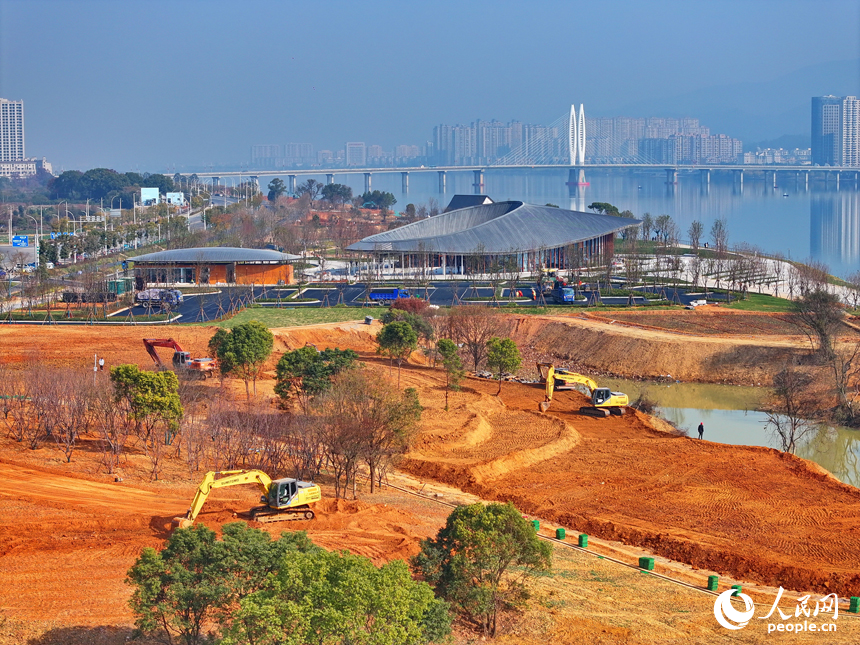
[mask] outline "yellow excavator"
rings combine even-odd
[[[189,508],[184,516],[173,518],[173,528],[187,528],[192,525],[213,489],[245,484],[256,484],[263,494],[260,501],[265,505],[251,510],[250,515],[252,520],[260,522],[269,522],[295,520],[312,520],[315,515],[310,505],[322,499],[320,487],[316,484],[289,478],[273,480],[264,472],[257,470],[229,470],[207,473],[200,484]]]
[[[619,392],[612,392],[609,388],[601,387],[591,378],[565,369],[556,368],[550,363],[537,363],[538,373],[542,382],[545,383],[545,400],[538,405],[541,412],[548,411],[555,390],[567,390],[583,388],[587,389],[593,405],[580,407],[580,413],[589,416],[606,417],[610,415],[621,415],[629,404],[629,395]]]

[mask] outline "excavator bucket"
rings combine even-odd
[[[546,401],[542,401],[544,402],[540,402],[539,406],[540,412],[544,413],[548,410],[550,406],[550,402]]]
[[[193,525],[193,521],[183,516],[179,517],[174,517],[171,524],[172,529],[183,528],[189,528]]]

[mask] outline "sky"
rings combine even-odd
[[[808,133],[811,95],[860,95],[860,4],[855,0],[585,0],[544,1],[466,0],[403,1],[177,0],[0,0],[0,97],[25,101],[26,155],[48,158],[56,169],[114,168],[120,171],[187,172],[249,162],[251,145],[308,141],[318,149],[338,150],[349,140],[390,147],[400,144],[424,145],[438,123],[468,123],[479,118],[549,124],[581,102],[589,116],[696,116],[713,131],[752,141]]]

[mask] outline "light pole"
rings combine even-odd
[[[28,214],[27,216],[34,221],[35,229],[36,233],[35,256],[35,260],[34,265],[38,270],[39,264],[39,255],[40,229],[39,224],[34,216]]]

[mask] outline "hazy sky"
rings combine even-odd
[[[513,2],[480,0],[298,2],[251,0],[0,0],[0,98],[24,99],[27,156],[46,156],[59,169],[105,167],[153,171],[206,169],[210,164],[247,163],[251,144],[309,142],[317,148],[339,149],[348,140],[383,145],[424,144],[436,123],[467,123],[477,118],[549,123],[568,111],[571,102],[584,103],[589,116],[694,116],[713,129],[751,141],[787,134],[809,134],[809,98],[814,94],[860,94],[860,4],[855,0],[586,0]]]

